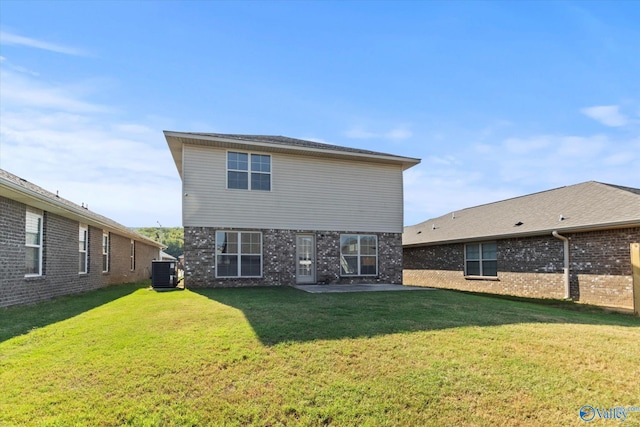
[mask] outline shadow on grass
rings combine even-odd
[[[9,339],[26,333],[33,329],[42,327],[68,319],[128,295],[139,289],[151,285],[149,280],[135,283],[118,285],[112,285],[102,289],[58,297],[32,305],[0,308],[0,343]]]
[[[443,290],[424,292],[380,292],[311,294],[291,288],[198,289],[193,292],[242,311],[263,344],[274,345],[283,342],[298,342],[367,337],[397,333],[477,326],[493,326],[524,323],[567,323],[640,327],[640,319],[629,315],[605,312],[598,310],[584,311],[567,303],[563,306],[540,304],[530,300],[523,301]]]

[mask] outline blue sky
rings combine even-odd
[[[591,180],[640,188],[640,1],[543,2],[470,1],[354,2],[255,1],[251,2],[1,1],[0,13],[0,167],[128,226],[180,226],[180,181],[161,130],[281,135],[420,158],[423,163],[405,172],[405,225],[410,225],[462,208]]]

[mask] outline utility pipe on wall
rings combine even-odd
[[[561,235],[555,230],[551,234],[556,238],[562,240],[564,244],[564,266],[563,270],[564,274],[564,299],[570,299],[570,278],[569,261],[570,263],[569,256],[569,239]]]

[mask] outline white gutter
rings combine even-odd
[[[570,271],[569,267],[570,263],[569,250],[569,239],[561,235],[555,230],[551,234],[556,238],[562,240],[564,244],[564,266],[563,270],[564,274],[564,299],[570,299]]]

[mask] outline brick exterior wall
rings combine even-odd
[[[218,229],[207,227],[185,227],[185,286],[190,287],[227,287],[296,285],[296,234],[314,234],[316,241],[316,278],[318,283],[344,284],[385,283],[402,284],[402,249],[400,233],[356,233],[350,232],[295,230],[276,230],[272,229],[244,231],[260,231],[262,235],[262,243],[263,269],[261,278],[215,278],[215,233]],[[340,277],[340,234],[373,234],[378,236],[378,276]],[[235,231],[232,229],[224,229],[224,231]]]
[[[158,248],[136,241],[136,270],[130,271],[130,239],[111,232],[111,267],[109,273],[102,273],[102,229],[89,226],[89,240],[88,273],[79,274],[78,222],[49,212],[43,212],[43,253],[42,276],[24,278],[25,256],[25,225],[26,205],[0,196],[0,307],[29,304],[54,297],[96,289],[112,284],[131,282],[150,278],[151,260],[158,258],[159,252]]]
[[[468,279],[464,277],[464,243],[448,244],[404,249],[404,284],[424,286],[540,298],[564,298],[563,266],[564,262],[563,242],[550,235],[502,240],[497,240],[498,275],[496,280]],[[629,244],[640,241],[640,228],[623,229],[561,234],[570,239],[570,297],[578,302],[623,309],[633,309],[633,283]]]

